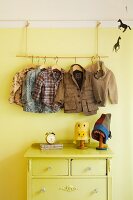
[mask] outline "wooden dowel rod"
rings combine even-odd
[[[20,57],[31,58],[57,58],[68,59],[81,58],[79,59],[85,58],[83,59],[93,58],[91,57],[95,58],[95,56],[40,56],[34,55],[36,56],[28,55],[16,55],[16,57]],[[108,56],[98,56],[101,58],[108,58]]]

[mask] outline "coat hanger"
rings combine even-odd
[[[76,60],[76,56],[75,59],[75,64],[74,64],[70,67],[72,67],[74,72],[75,71],[77,70],[82,72],[83,70],[82,66],[79,64],[77,64]]]
[[[97,70],[99,71],[101,69],[100,62],[100,56],[96,55],[96,58],[97,68],[98,66]]]
[[[46,66],[46,55],[43,59],[43,64],[38,67],[41,69],[45,68],[44,69],[47,67]]]
[[[102,62],[100,58],[100,56],[96,55],[97,56],[92,56],[91,61],[92,61],[92,65],[96,65],[97,69],[97,72],[96,70],[94,75],[95,77],[96,78],[98,79],[104,75],[104,72],[102,68]]]
[[[40,64],[40,57],[39,56],[35,58],[37,59],[36,63],[37,61],[36,67],[41,69],[45,67],[44,66]]]
[[[32,55],[31,59],[31,63],[30,64],[29,63],[27,67],[30,68],[36,68],[37,66],[34,62],[34,57]]]
[[[95,64],[97,65],[97,70],[98,72],[101,68],[100,64],[101,60],[100,56],[98,55],[94,55],[96,56],[92,56],[91,59],[92,65]]]
[[[52,67],[53,71],[55,68],[57,70],[61,70],[61,68],[58,64],[58,57],[57,56],[53,59],[55,59],[55,63]]]

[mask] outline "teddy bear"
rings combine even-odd
[[[85,143],[89,142],[90,144],[90,131],[89,122],[78,122],[75,124],[74,135],[74,141],[73,143],[77,144],[77,140],[79,144],[78,148],[82,149],[86,148],[85,145]]]

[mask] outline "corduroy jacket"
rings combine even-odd
[[[64,77],[60,83],[59,87],[56,94],[55,101],[55,102],[60,103],[63,105],[64,103],[64,112],[67,113],[78,113],[82,112],[86,115],[92,115],[97,113],[98,107],[95,100],[93,88],[92,83],[92,73],[88,72],[83,68],[81,66],[83,73],[83,81],[81,86],[81,90],[75,79],[73,73],[73,66],[71,66],[70,70],[64,74]]]

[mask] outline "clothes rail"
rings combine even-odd
[[[53,59],[54,58],[55,59],[57,58],[60,59],[58,58],[63,59],[76,59],[74,58],[78,59],[76,58],[82,59],[97,58],[107,58],[110,56],[101,56],[97,55],[93,56],[45,56],[31,55],[16,55],[16,57],[20,57],[31,58],[39,58],[37,59],[41,58],[45,58],[45,59],[49,58]]]

